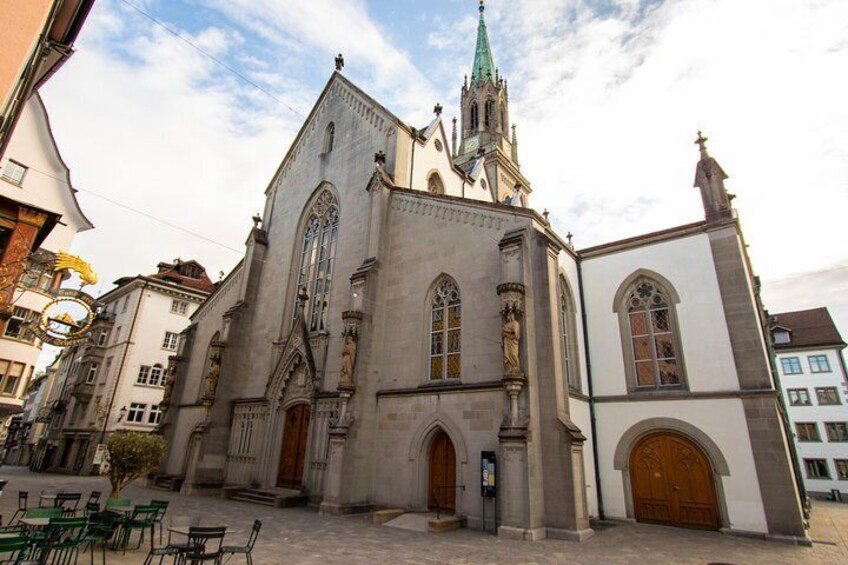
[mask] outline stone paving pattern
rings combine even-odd
[[[403,564],[526,564],[563,563],[590,564],[661,563],[736,564],[767,563],[771,565],[848,563],[848,504],[815,502],[811,533],[814,543],[812,548],[728,536],[717,533],[629,523],[603,523],[593,538],[583,544],[552,540],[529,542],[504,540],[472,530],[462,530],[436,535],[372,525],[368,516],[322,517],[312,508],[280,509],[204,496],[186,496],[145,487],[138,483],[127,488],[123,493],[136,504],[147,503],[151,498],[171,500],[166,523],[198,517],[204,525],[227,525],[234,532],[226,537],[226,544],[245,544],[253,519],[263,520],[263,528],[254,552],[254,561],[257,565],[382,563]],[[107,497],[110,487],[106,478],[31,473],[22,467],[0,467],[0,477],[9,481],[0,498],[0,513],[7,522],[16,508],[18,490],[30,491],[30,506],[36,506],[40,490],[82,491],[84,499],[91,490],[101,490]],[[110,551],[107,556],[109,565],[142,564],[147,550],[129,551],[126,555]],[[241,565],[245,560],[235,556],[228,564]],[[80,557],[80,563],[88,563],[88,554]]]

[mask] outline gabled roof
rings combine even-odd
[[[810,347],[828,347],[832,346],[841,347],[846,346],[826,307],[812,309],[774,314],[770,318],[770,327],[773,332],[777,329],[789,330],[791,340],[787,343],[774,344],[774,349],[783,350]]]
[[[304,137],[309,133],[319,109],[330,94],[334,86],[338,85],[360,97],[384,114],[387,119],[393,122],[399,127],[411,134],[412,128],[393,113],[338,71],[334,71],[302,125],[277,169],[273,175],[266,189],[265,194],[269,194],[273,186],[296,153]]]

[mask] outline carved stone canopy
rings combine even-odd
[[[523,315],[524,311],[524,306],[525,286],[521,283],[510,282],[498,285],[497,292],[501,300],[501,308],[500,312],[505,316],[509,313],[513,313],[517,316]]]

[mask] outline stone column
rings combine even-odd
[[[342,313],[344,328],[342,333],[344,344],[342,355],[342,364],[339,380],[336,389],[339,396],[339,408],[338,417],[330,424],[329,437],[329,448],[324,496],[318,511],[322,514],[346,514],[346,508],[343,502],[345,455],[348,433],[354,421],[353,415],[349,408],[350,400],[356,390],[355,377],[355,366],[360,328],[363,315],[361,311],[349,310]]]

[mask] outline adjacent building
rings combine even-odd
[[[39,95],[35,93],[27,101],[5,156],[0,161],[0,284],[0,420],[21,412],[28,384],[32,377],[42,344],[27,328],[38,319],[41,311],[53,298],[52,294],[67,276],[66,272],[53,272],[57,252],[69,250],[76,234],[92,229],[93,225],[80,208],[70,177],[69,169],[63,160],[53,136],[47,111]]]
[[[348,513],[389,506],[416,512],[434,508],[463,517],[468,526],[519,539],[562,538],[582,541],[592,535],[591,515],[709,529],[808,543],[801,499],[771,368],[767,325],[739,220],[725,188],[726,175],[699,134],[695,181],[704,206],[703,220],[581,250],[554,230],[547,217],[530,208],[531,184],[521,169],[505,80],[494,65],[481,4],[474,64],[460,92],[462,115],[448,135],[437,104],[433,121],[419,128],[406,123],[341,74],[341,59],[266,189],[266,207],[248,237],[244,259],[193,315],[168,372],[162,430],[171,447],[158,484],[180,485],[184,492],[225,492],[234,497],[273,499],[282,487],[298,489],[325,513]]]
[[[0,37],[0,159],[4,155],[11,136],[30,96],[54,74],[74,52],[73,45],[95,0],[4,0],[0,5],[0,20],[4,30]]]
[[[812,496],[848,496],[848,380],[842,351],[846,345],[825,307],[774,314],[770,321],[782,391],[794,434],[795,449],[807,492]]]
[[[52,455],[41,464],[43,468],[69,472],[90,473],[96,448],[115,430],[152,431],[160,424],[162,399],[169,357],[175,355],[179,336],[189,322],[189,318],[215,287],[202,265],[194,260],[179,260],[159,263],[155,274],[121,278],[115,281],[116,287],[97,299],[103,305],[91,329],[91,338],[88,344],[65,349],[59,366],[66,367],[55,397],[47,405],[59,405],[62,410],[43,449],[50,449]]]

